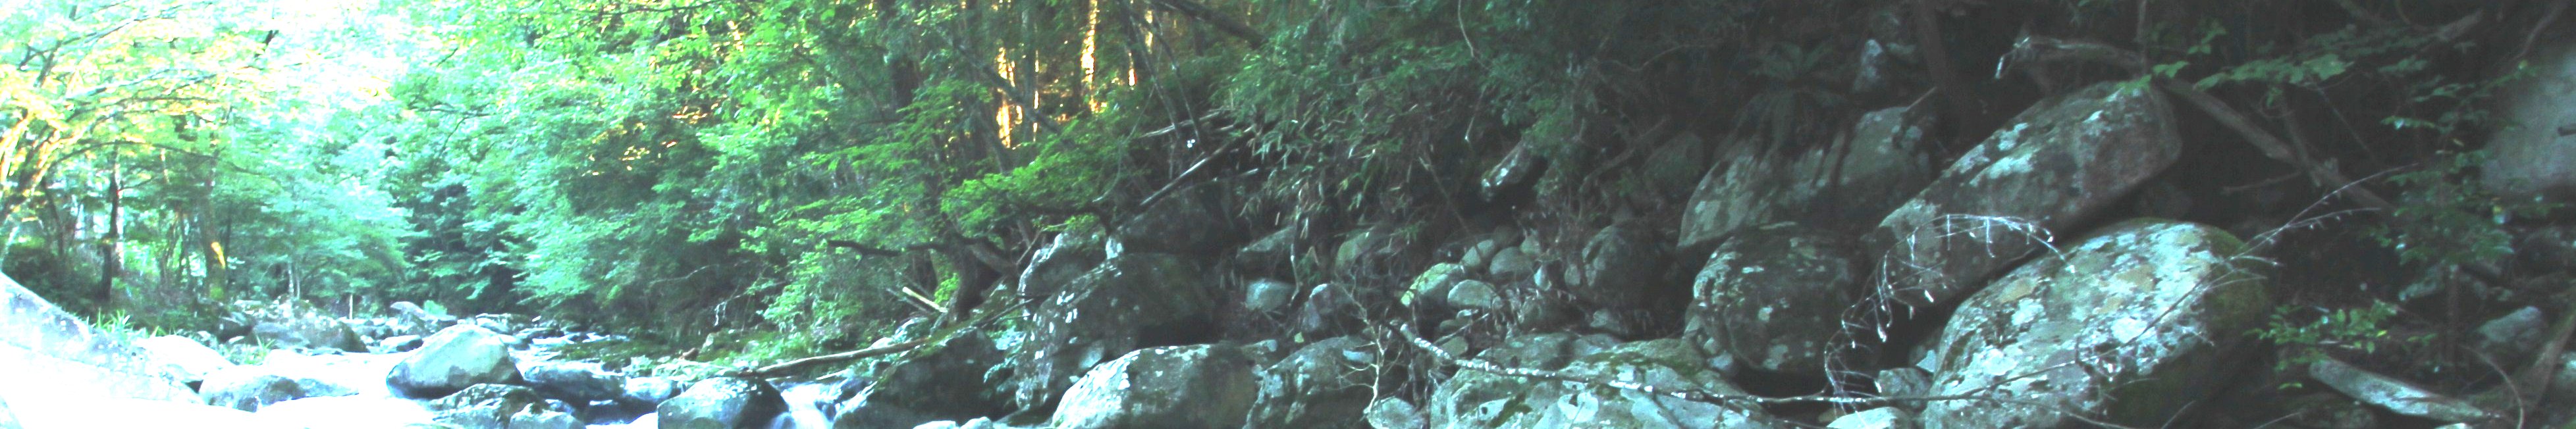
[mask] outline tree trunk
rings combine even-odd
[[[100,240],[100,254],[102,267],[100,275],[97,303],[99,314],[105,314],[112,309],[116,290],[116,281],[122,269],[120,246],[122,231],[122,175],[121,154],[111,150],[110,163],[110,174],[106,189],[107,197],[110,207],[105,233]]]

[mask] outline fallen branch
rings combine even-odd
[[[980,335],[980,327],[997,319],[999,314],[1007,314],[1028,304],[1024,302],[998,311],[981,312],[972,322],[940,327],[918,339],[880,346],[831,354],[796,359],[763,367],[735,372],[731,376],[752,377],[779,377],[812,366],[908,352],[930,344],[945,342],[959,335]]]
[[[909,341],[857,350],[818,356],[802,358],[746,371],[738,375],[749,377],[765,377],[778,376],[812,366],[904,352],[909,351],[930,343],[935,338],[928,337]]]
[[[2515,375],[2515,379],[2523,386],[2536,386],[2517,393],[2526,404],[2540,403],[2545,397],[2552,378],[2561,372],[2561,366],[2567,362],[2562,355],[2565,351],[2571,334],[2576,334],[2576,305],[2561,305],[2561,317],[2552,327],[2549,332],[2549,338],[2531,364],[2520,374]]]

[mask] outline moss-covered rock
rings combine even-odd
[[[2143,219],[2111,226],[2094,236],[2018,268],[1964,301],[1920,364],[1934,372],[1933,395],[1977,394],[2006,399],[2011,402],[1951,401],[1930,403],[1922,414],[1927,428],[2056,427],[2075,422],[2069,412],[2129,425],[2155,426],[2221,387],[2250,329],[2259,325],[2273,301],[2263,282],[2265,265],[2250,260],[2241,241],[2213,226]]]
[[[1245,428],[1366,428],[1362,418],[1375,393],[1372,388],[1378,376],[1379,351],[1375,345],[1353,336],[1331,338],[1306,345],[1260,373],[1259,392]]]
[[[842,409],[833,419],[835,428],[909,427],[933,421],[952,420],[962,421],[981,417],[999,417],[1012,411],[1010,400],[988,376],[1004,358],[992,341],[979,334],[966,333],[936,345],[926,352],[918,352],[885,371],[865,390],[856,394],[857,401]]]
[[[1215,296],[1201,269],[1192,261],[1168,254],[1132,253],[1113,258],[1066,285],[1066,289],[1054,295],[1031,311],[1032,325],[1012,355],[1017,403],[1024,408],[1036,408],[1050,403],[1090,368],[1139,348],[1194,343],[1210,335]]]
[[[2077,227],[2165,169],[2179,158],[2182,146],[2168,104],[2159,93],[2123,88],[2118,83],[2104,83],[2045,99],[2012,119],[1998,132],[1957,159],[1935,182],[1884,218],[1869,237],[1869,248],[1886,250],[1891,277],[1902,287],[1893,296],[1910,304],[1949,303],[1976,291],[1975,287],[2044,245],[2041,235]]]
[[[1850,343],[1843,334],[1846,311],[1866,297],[1866,266],[1855,259],[1856,247],[1851,237],[1794,223],[1783,223],[1738,232],[1720,244],[1694,280],[1694,297],[1684,335],[1707,353],[1730,355],[1748,368],[1766,371],[1821,374],[1828,358],[1845,351]]]
[[[1422,410],[1431,428],[1553,428],[1578,427],[1661,428],[1742,428],[1775,427],[1775,421],[1753,410],[1685,400],[1668,395],[1616,388],[1600,384],[1550,381],[1463,369],[1431,395]],[[1671,390],[1691,390],[1719,394],[1743,394],[1705,363],[1705,358],[1689,343],[1674,339],[1624,343],[1574,360],[1560,371],[1566,375],[1603,380],[1612,380]]]
[[[1909,108],[1897,107],[1868,112],[1854,126],[1850,141],[1841,150],[1808,152],[1791,159],[1774,159],[1757,144],[1736,144],[1719,154],[1719,162],[1701,178],[1685,208],[1678,243],[1681,249],[1703,249],[1735,231],[1781,221],[1807,221],[1832,226],[1867,226],[1915,194],[1934,178],[1934,164],[1918,150],[1924,140],[1923,128],[1906,123]]]
[[[1137,350],[1091,370],[1068,392],[1049,426],[1060,429],[1120,429],[1237,427],[1243,424],[1258,392],[1250,360],[1238,348],[1214,345],[1194,345]]]

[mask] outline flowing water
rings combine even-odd
[[[324,385],[344,387],[356,393],[349,395],[295,399],[265,406],[253,413],[251,423],[216,425],[233,427],[340,429],[399,429],[432,422],[435,414],[428,406],[429,401],[397,397],[385,383],[386,376],[394,365],[414,353],[355,353],[313,356],[279,351],[270,353],[258,367],[267,372],[290,378],[315,380]],[[537,340],[530,343],[536,347],[512,352],[521,365],[549,360],[555,355],[550,346],[565,344],[560,340]],[[651,413],[630,422],[588,425],[591,428],[653,428],[658,422]],[[203,420],[169,419],[171,424],[157,427],[208,427]],[[811,425],[797,419],[789,428],[828,428],[828,421]]]
[[[830,417],[833,411],[833,406],[841,392],[837,383],[811,382],[781,384],[781,392],[788,409],[772,420],[769,429],[822,429],[831,427]]]

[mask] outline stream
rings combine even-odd
[[[410,399],[397,396],[386,382],[387,375],[397,363],[416,353],[412,351],[385,353],[351,353],[320,355],[307,355],[279,349],[270,353],[261,364],[249,367],[292,379],[315,381],[322,385],[346,387],[352,394],[294,399],[263,406],[252,414],[261,427],[332,429],[400,429],[433,422],[436,412],[431,405],[434,399]],[[775,380],[788,409],[771,420],[769,429],[818,429],[831,427],[830,412],[840,393],[836,383]],[[511,352],[522,372],[534,365],[556,361],[554,347],[571,343],[564,339],[533,340]],[[659,424],[655,414],[649,412],[635,418],[588,422],[587,428],[653,428]]]

